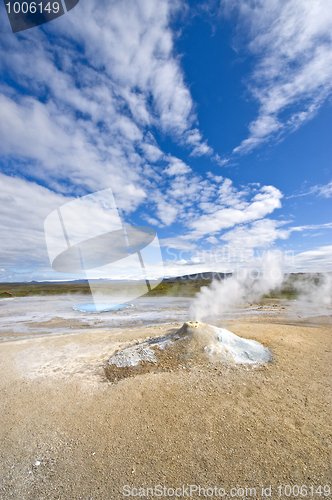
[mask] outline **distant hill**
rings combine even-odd
[[[176,277],[172,277],[164,278],[164,282],[184,281],[189,280],[193,280],[191,281],[198,280],[214,280],[212,279],[222,280],[228,277],[232,276],[232,273],[212,272],[201,272],[203,273],[199,273],[193,274],[180,276]]]
[[[205,280],[210,281],[214,279],[221,280],[228,277],[232,276],[232,273],[213,272],[204,272],[192,274],[179,276],[169,277],[164,278],[163,281],[164,282],[186,281]],[[62,285],[81,284],[88,285],[88,279],[74,279],[72,280],[47,280],[39,281],[33,280],[29,282],[14,282],[8,283],[7,282],[8,286],[21,284],[27,286],[30,284],[33,285]],[[106,282],[121,282],[123,281],[134,282],[138,280],[115,279],[99,278],[99,279],[91,280],[99,283]],[[1,286],[5,286],[7,284],[4,282],[0,284]]]
[[[61,284],[80,283],[88,283],[88,280],[86,279],[79,279],[77,280],[53,280],[48,281],[46,280],[40,281],[36,281],[34,280],[26,283],[37,284]]]

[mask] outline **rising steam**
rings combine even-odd
[[[325,315],[329,311],[331,314],[332,298],[332,276],[330,272],[325,274],[304,276],[298,276],[294,284],[293,283],[294,288],[297,293],[297,299],[292,304],[293,311],[304,316],[314,316]]]
[[[278,287],[282,284],[284,277],[282,266],[280,259],[280,253],[271,251],[266,253],[261,262],[257,262],[257,267],[252,267],[248,269],[241,269],[239,273],[221,281],[213,281],[210,286],[202,288],[193,300],[189,310],[189,316],[192,321],[201,321],[205,318],[215,317],[238,306],[240,304],[246,302],[251,302],[257,300],[263,295]]]
[[[221,281],[214,280],[208,287],[203,287],[193,300],[189,309],[189,316],[191,321],[198,321],[219,316],[224,313],[231,311],[241,304],[258,301],[264,295],[268,295],[272,291],[281,292],[282,286],[295,299],[289,303],[290,307],[289,311],[304,316],[326,315],[332,304],[332,273],[315,275],[305,274],[290,275],[286,277],[283,271],[283,263],[280,257],[280,252],[268,251],[261,261],[255,261],[256,267],[244,268],[232,276]]]

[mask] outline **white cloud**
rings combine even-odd
[[[249,152],[261,143],[282,132],[294,130],[313,117],[331,91],[332,85],[332,5],[330,0],[300,0],[276,0],[252,2],[248,0],[221,0],[221,7],[227,15],[235,11],[238,17],[238,43],[241,34],[243,42],[243,32],[247,34],[246,47],[256,58],[256,65],[251,78],[250,89],[259,106],[258,117],[249,126],[249,136],[232,152],[241,154]]]
[[[297,254],[294,259],[293,265],[290,271],[295,272],[322,272],[324,273],[332,271],[332,246],[323,246],[315,249]]]
[[[2,113],[0,132],[1,151],[9,160],[14,159],[16,172],[44,182],[58,191],[67,187],[70,192],[79,185],[82,192],[92,191],[111,186],[126,211],[134,210],[145,196],[146,174],[146,162],[168,161],[151,134],[146,131],[153,126],[198,154],[209,152],[197,127],[192,98],[184,80],[180,62],[174,53],[173,32],[169,25],[171,16],[182,7],[180,3],[170,0],[161,0],[156,3],[149,0],[126,0],[122,2],[83,2],[75,10],[75,16],[66,15],[59,22],[46,24],[44,29],[53,34],[51,42],[39,29],[22,32],[19,37],[0,36],[0,68],[19,84],[15,89],[2,84],[0,93]],[[137,192],[128,202],[121,192],[128,185],[135,186]],[[0,23],[9,22],[2,18]],[[19,167],[24,164],[24,170]]]
[[[218,239],[214,236],[209,236],[211,237],[206,238],[206,241],[210,243],[215,245],[220,243]]]
[[[154,163],[158,161],[163,155],[162,151],[156,146],[152,144],[142,144],[142,150],[144,151],[145,157],[148,161]]]
[[[1,245],[1,259],[8,267],[12,265],[29,268],[33,265],[51,270],[46,247],[44,232],[44,220],[52,211],[73,198],[63,196],[37,184],[15,177],[10,177],[0,173],[0,223]]]
[[[178,249],[178,241],[194,242],[209,234],[205,241],[216,243],[216,235],[220,235],[223,230],[233,228],[240,224],[252,223],[258,220],[262,220],[276,209],[281,207],[282,192],[272,186],[266,186],[260,187],[256,184],[238,189],[234,187],[231,180],[209,174],[205,180],[190,172],[186,174],[173,177],[164,192],[156,188],[149,196],[149,205],[152,210],[155,205],[156,214],[163,225],[168,226],[176,222],[181,224],[185,229],[182,234],[180,240],[175,239]],[[279,227],[282,223],[276,223]],[[269,222],[265,224],[273,224]]]
[[[221,239],[227,242],[231,247],[240,249],[245,248],[266,248],[273,244],[278,239],[287,239],[290,233],[290,229],[282,229],[279,227],[285,224],[275,220],[265,219],[263,220],[256,221],[250,225],[239,226],[225,233],[221,237]]]
[[[191,172],[191,168],[178,158],[170,156],[168,159],[169,163],[168,167],[164,170],[165,173],[170,176],[176,176],[186,174],[190,172]]]
[[[211,173],[212,172],[207,172],[207,177],[212,180],[216,183],[220,183],[222,182],[224,178],[222,176],[218,176]]]
[[[169,226],[175,221],[178,214],[179,209],[175,206],[167,201],[164,196],[160,192],[156,191],[154,195],[153,194],[157,207],[157,215],[164,225]]]
[[[316,185],[311,187],[308,191],[297,194],[292,195],[286,198],[289,199],[296,197],[300,197],[309,195],[316,194],[325,198],[330,198],[332,195],[332,180],[331,182],[327,184],[322,186]]]
[[[160,240],[160,242],[161,246],[172,249],[176,249],[186,251],[191,251],[195,249],[196,249],[196,244],[192,242],[188,241],[188,240],[181,236],[176,236],[174,237],[164,238]],[[176,254],[172,254],[170,250],[167,252],[166,250],[167,260],[175,260],[171,258],[168,256],[172,256],[177,258]]]
[[[278,189],[272,186],[265,186],[260,189],[260,192],[255,195],[250,202],[246,201],[239,203],[237,193],[235,193],[235,208],[233,208],[233,201],[230,197],[227,200],[229,206],[225,207],[221,207],[216,204],[213,214],[204,214],[188,224],[189,228],[193,231],[190,235],[194,238],[198,238],[210,233],[220,232],[221,230],[233,227],[238,224],[242,224],[260,219],[273,212],[276,208],[280,208],[282,195]]]
[[[309,225],[299,226],[291,228],[292,231],[301,231],[299,232],[306,230],[311,231],[309,230],[326,229],[332,229],[332,222],[330,223],[321,224]]]
[[[213,152],[212,148],[209,147],[206,142],[202,142],[202,136],[198,129],[194,129],[187,132],[184,137],[184,142],[191,145],[193,148],[191,155],[194,156],[211,155]]]
[[[281,192],[273,186],[250,186],[237,189],[230,180],[210,173],[204,178],[194,174],[186,163],[164,152],[149,130],[157,130],[189,148],[192,156],[213,154],[198,128],[192,98],[184,80],[179,58],[174,53],[174,42],[169,18],[181,4],[171,0],[125,0],[121,2],[80,2],[75,11],[75,16],[68,15],[44,28],[22,32],[19,37],[0,36],[0,66],[17,84],[14,88],[4,84],[0,87],[0,150],[4,158],[4,166],[11,175],[26,176],[48,187],[43,187],[16,177],[1,175],[2,197],[0,230],[4,247],[3,265],[24,265],[33,261],[36,266],[49,266],[44,244],[43,221],[50,212],[67,201],[66,193],[79,195],[111,186],[118,205],[127,216],[143,206],[142,218],[159,227],[182,224],[184,234],[163,240],[164,245],[188,251],[196,249],[196,240],[205,236],[207,241],[217,245],[224,229],[223,239],[238,244],[241,236],[252,245],[268,246],[288,232],[275,222],[263,219],[281,205]],[[291,65],[303,49],[281,57],[285,34],[277,33],[282,28],[278,20],[274,27],[263,17],[271,11],[264,4],[242,11],[247,2],[238,0],[242,16],[247,15],[251,25],[251,50],[261,56],[261,64],[255,71],[253,89],[260,104],[260,117],[250,127],[250,139],[258,144],[270,134],[307,119],[321,102],[328,88],[326,75],[329,69],[324,51],[328,46],[326,41],[315,42],[317,33],[325,33],[323,27],[315,28],[312,35],[308,35],[308,19],[305,18],[303,37],[312,40],[306,61],[301,59],[289,72],[291,81],[282,81],[275,70],[276,61]],[[287,123],[280,121],[279,113],[307,93],[310,106],[289,118]],[[313,188],[323,196],[331,196],[331,184]],[[279,1],[273,0],[273,15],[286,16]],[[53,35],[52,44],[45,35],[44,29]],[[309,65],[311,69],[312,85],[308,85]],[[214,156],[215,162],[222,164],[226,161]],[[300,35],[295,31],[292,35],[296,41]],[[276,46],[275,54],[270,51],[274,42]],[[303,226],[289,231],[304,231]],[[317,76],[322,60],[325,65]],[[293,4],[295,0],[289,0],[284,5]],[[252,224],[237,228],[238,224]],[[0,24],[9,21],[3,17]]]
[[[163,227],[163,223],[162,225],[157,219],[149,217],[150,216],[146,216],[145,220],[146,220],[150,225],[158,227]]]
[[[2,280],[9,279],[10,274],[16,279],[36,279],[36,272],[41,277],[41,273],[52,273],[46,249],[43,224],[46,216],[55,209],[72,199],[25,180],[0,174],[0,232],[2,236],[2,262],[6,262]],[[185,234],[162,239],[160,243],[166,250],[166,259],[178,267],[174,274],[181,273],[179,267],[183,266],[183,273],[198,272],[209,270],[230,270],[230,266],[244,258],[252,258],[254,248],[269,247],[279,238],[284,239],[293,231],[314,231],[318,229],[332,229],[332,223],[326,224],[294,227],[285,229],[282,222],[268,219],[261,219],[245,225],[236,226],[236,221],[231,221],[234,228],[218,236],[227,244],[222,244],[216,236],[210,234],[205,240],[213,245],[210,252],[198,247],[192,230]],[[242,216],[237,215],[235,219],[248,217],[248,213],[262,214],[263,207],[252,209],[253,203],[263,203],[265,212],[271,208],[269,197],[274,196],[273,189],[264,189],[252,198],[243,209]],[[318,253],[304,253],[296,269],[303,270],[308,264],[308,269],[314,269],[315,262],[321,268],[328,258],[320,249]],[[177,216],[177,210],[182,210],[181,205],[174,210],[162,197],[159,201],[160,218],[166,224],[171,224]],[[188,252],[194,252],[191,257],[184,262],[183,258],[171,249]],[[149,224],[158,225],[158,221],[150,217]],[[26,269],[23,275],[19,269]]]
[[[206,186],[198,176],[178,176],[171,181],[170,186],[170,191],[169,195],[173,198],[179,203],[183,203],[188,205],[195,201],[199,200],[198,196],[201,191],[203,191]]]
[[[332,181],[326,185],[322,186],[317,189],[320,195],[326,198],[330,198],[332,195]]]

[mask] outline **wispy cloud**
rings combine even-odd
[[[222,166],[229,160],[215,155],[200,131],[193,101],[174,48],[174,34],[169,24],[173,14],[183,7],[175,0],[127,0],[112,2],[97,0],[79,3],[72,15],[68,14],[59,22],[49,23],[42,29],[29,30],[17,36],[0,36],[0,68],[7,77],[0,87],[0,147],[5,175],[1,174],[1,231],[4,266],[48,266],[43,230],[44,217],[74,196],[112,187],[117,203],[128,219],[133,215],[161,228],[170,228],[169,237],[163,239],[163,246],[192,251],[203,242],[213,245],[240,245],[268,247],[279,238],[284,239],[293,231],[304,231],[305,226],[287,229],[280,223],[267,218],[281,206],[282,193],[273,186],[249,185],[237,189],[228,178],[211,174],[198,175],[185,162],[163,150],[157,135],[170,138],[189,152],[192,157],[206,155]],[[329,92],[332,79],[330,52],[331,35],[329,30],[331,15],[320,0],[313,5],[306,0],[299,5],[293,0],[251,4],[244,0],[235,0],[240,22],[249,32],[249,48],[259,59],[252,78],[251,89],[259,104],[259,116],[250,126],[250,137],[236,149],[237,154],[248,151],[270,137],[287,129],[293,129],[311,117]],[[330,197],[331,183],[324,186],[314,186],[310,192]],[[225,0],[223,5],[230,6],[230,0]]]
[[[191,168],[187,165],[181,160],[175,157],[169,156],[168,161],[169,161],[169,165],[168,166],[164,171],[168,176],[173,177],[185,174],[191,172]]]
[[[187,267],[184,273],[189,272],[187,268],[191,266],[191,272],[202,272],[209,269],[216,270],[230,270],[234,262],[240,264],[243,258],[251,258],[255,249],[275,247],[278,240],[285,240],[294,232],[308,235],[318,230],[332,230],[332,223],[300,226],[290,226],[289,221],[278,221],[265,217],[279,207],[281,193],[274,188],[264,186],[257,192],[257,188],[253,187],[237,190],[226,177],[222,182],[218,179],[199,179],[189,172],[189,177],[181,176],[184,190],[186,185],[194,189],[176,203],[171,196],[173,190],[155,191],[157,198],[148,201],[154,208],[150,213],[155,213],[157,218],[147,217],[148,223],[154,226],[169,226],[171,232],[175,222],[178,226],[175,235],[164,238],[159,241],[165,250],[165,260],[175,265],[173,274],[181,273],[181,266]],[[52,211],[73,198],[54,192],[47,188],[17,177],[11,177],[0,174],[0,224],[2,260],[6,265],[1,279],[44,279],[52,273],[48,259],[43,228],[44,219]],[[197,205],[195,198],[201,189],[207,202]],[[176,253],[173,249],[185,252],[186,259]],[[315,259],[319,261],[320,252]]]
[[[290,233],[290,229],[283,229],[285,222],[268,219],[264,219],[253,222],[250,226],[247,225],[239,226],[225,233],[220,238],[225,241],[233,248],[237,248],[241,249],[245,248],[249,249],[254,248],[266,248],[274,244],[277,239],[287,239]]]
[[[155,178],[158,172],[149,165],[159,162],[165,169],[169,164],[169,156],[163,152],[150,131],[153,127],[185,146],[194,155],[212,154],[211,150],[198,129],[193,100],[185,83],[180,63],[174,51],[173,32],[170,26],[171,16],[181,8],[181,4],[170,0],[161,0],[157,2],[126,0],[122,2],[81,2],[75,10],[75,16],[66,15],[60,23],[50,23],[44,27],[51,39],[40,29],[29,30],[16,37],[0,36],[0,67],[16,85],[3,84],[0,88],[0,102],[2,113],[0,128],[1,152],[10,164],[9,171],[44,182],[55,190],[82,193],[111,185],[124,209],[131,211],[145,198],[151,177]],[[3,18],[0,23],[8,21]]]
[[[232,193],[232,186],[228,186],[224,189],[225,182],[221,189],[221,193],[224,191],[225,195],[221,194],[219,203],[214,203],[211,207],[210,213],[206,213],[189,222],[188,226],[192,230],[191,237],[196,238],[202,237],[207,234],[213,234],[232,227],[236,225],[262,219],[276,209],[281,207],[281,203],[282,193],[276,188],[272,186],[265,186],[260,189],[258,193],[253,196],[251,200],[246,199],[247,192],[236,192]]]
[[[325,273],[332,270],[332,246],[324,246],[318,248],[300,253],[296,255],[293,265],[290,271],[295,272],[321,272]]]
[[[293,194],[293,195],[287,197],[287,199],[289,199],[297,197],[301,197],[314,194],[320,196],[324,198],[330,198],[332,195],[332,180],[331,182],[325,185],[321,185],[321,186],[317,185],[313,186],[308,190],[304,192],[301,192],[297,194]]]
[[[322,186],[316,186],[317,188],[317,192],[322,196],[326,198],[330,198],[332,195],[332,181],[326,185]]]
[[[52,211],[73,198],[61,195],[35,183],[15,177],[9,177],[0,173],[0,212],[1,260],[4,265],[25,268],[26,272],[34,267],[40,269],[49,267],[49,260],[47,254],[43,225],[43,221]]]
[[[227,242],[228,245],[233,249],[239,249],[242,253],[243,249],[268,248],[274,245],[280,239],[287,240],[293,232],[301,232],[306,233],[306,236],[316,236],[311,231],[324,230],[328,230],[332,229],[332,223],[298,226],[289,226],[290,221],[279,221],[266,218],[264,219],[255,221],[250,224],[239,225],[227,232],[223,233],[220,239]]]
[[[221,0],[221,12],[227,15],[236,14],[238,21],[238,35],[235,42],[239,47],[244,43],[247,50],[256,58],[255,66],[250,81],[249,88],[259,107],[257,118],[249,124],[249,136],[233,150],[234,155],[247,153],[271,138],[296,129],[304,123],[312,118],[331,92],[332,86],[332,8],[330,1],[292,0],[252,1],[246,0]],[[242,33],[246,33],[245,41]]]
[[[230,179],[208,173],[205,179],[192,173],[176,176],[170,183],[169,188],[163,192],[159,190],[155,192],[150,201],[157,205],[157,216],[166,226],[176,222],[182,226],[181,236],[164,239],[166,245],[174,244],[176,248],[182,249],[186,248],[188,242],[197,244],[200,240],[215,244],[218,236],[225,240],[227,234],[231,237],[231,233],[223,233],[224,231],[241,225],[242,229],[245,224],[260,221],[256,229],[260,228],[260,235],[274,227],[273,238],[282,237],[283,233],[278,228],[283,223],[268,221],[265,217],[281,206],[282,193],[276,188],[272,186],[247,186],[240,189],[235,187]]]

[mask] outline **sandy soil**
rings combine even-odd
[[[125,485],[147,499],[146,489],[159,486],[177,489],[178,497],[187,498],[186,484],[204,488],[224,488],[226,495],[222,498],[262,498],[261,488],[272,486],[272,498],[279,498],[277,487],[282,486],[281,492],[284,499],[284,485],[307,485],[307,498],[321,498],[317,486],[331,484],[331,372],[332,328],[324,318],[310,323],[298,324],[279,317],[274,323],[264,316],[229,322],[225,326],[238,335],[259,341],[272,350],[273,362],[257,368],[200,366],[168,372],[150,373],[110,383],[105,376],[104,365],[116,349],[130,342],[164,334],[181,326],[177,324],[105,332],[94,330],[62,336],[43,337],[1,343],[0,389],[1,393],[1,499],[33,500],[52,499],[122,499]],[[172,498],[172,490],[158,490],[164,493],[158,498]],[[205,498],[202,489],[200,495],[192,490],[192,498]],[[257,488],[245,495],[238,488]]]

